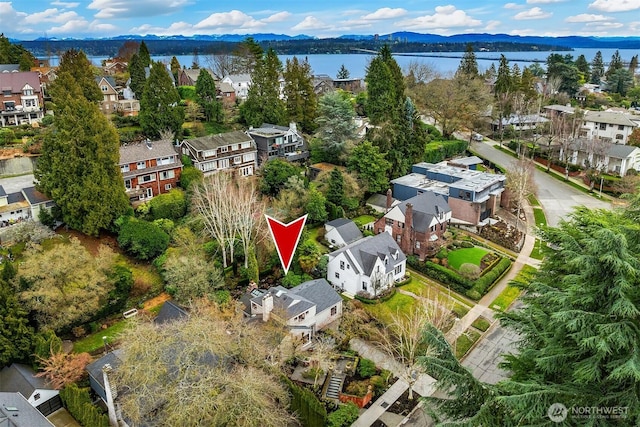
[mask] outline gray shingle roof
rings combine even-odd
[[[23,187],[22,192],[31,205],[46,203],[52,201],[52,199],[48,197],[43,193],[40,192],[33,186],[30,187],[24,188]]]
[[[639,126],[626,115],[621,113],[616,112],[596,111],[586,111],[584,117],[584,121],[587,121],[599,123],[603,123],[619,125],[634,127]]]
[[[407,203],[411,203],[413,207],[413,227],[415,231],[422,232],[426,231],[429,227],[434,217],[437,218],[440,212],[444,214],[451,212],[451,209],[443,196],[430,191],[428,191],[406,200],[399,205],[399,209],[405,214],[406,214]]]
[[[4,392],[0,392],[0,426],[5,427],[53,427],[53,424],[50,422],[19,393]]]
[[[340,218],[329,222],[327,225],[334,227],[340,235],[346,244],[354,242],[362,238],[363,235],[358,227],[353,221],[344,218]]]
[[[214,149],[223,146],[245,142],[250,142],[255,145],[253,138],[242,131],[235,131],[219,134],[215,134],[193,139],[185,140],[182,142],[191,146],[198,151],[204,151]]]
[[[126,145],[120,147],[120,159],[119,164],[122,165],[129,164],[135,162],[149,160],[169,156],[174,156],[177,154],[172,141],[166,140],[162,140],[158,141],[151,141],[148,146],[145,142],[141,143]]]
[[[36,389],[53,389],[47,385],[45,379],[41,377],[34,377],[35,373],[29,366],[15,363],[0,370],[0,392],[18,392],[28,399]]]
[[[0,185],[0,197],[4,197],[8,195],[7,194],[2,185]]]
[[[607,153],[609,157],[620,159],[624,159],[634,152],[638,147],[626,145],[616,144],[611,144]]]
[[[268,291],[273,297],[273,304],[275,312],[282,312],[286,313],[288,319],[296,316],[308,310],[316,304],[301,295],[297,295],[289,290],[281,286],[277,286],[269,289]],[[264,295],[260,295],[251,299],[251,301],[261,305]]]
[[[101,83],[102,79],[105,79],[107,82],[111,87],[114,91],[117,85],[115,80],[114,77],[110,76],[97,76],[99,77],[95,77],[95,80],[98,85]]]
[[[124,353],[122,349],[118,349],[113,351],[106,354],[97,360],[88,365],[87,365],[86,369],[91,377],[92,377],[99,383],[104,391],[104,382],[102,370],[103,366],[107,364],[111,365],[112,368],[115,369],[122,363]]]
[[[342,300],[340,296],[324,278],[322,278],[305,282],[291,289],[290,292],[300,296],[316,304],[316,313],[319,313],[337,304]]]
[[[158,314],[154,320],[154,323],[159,324],[164,324],[169,322],[176,321],[184,319],[188,317],[188,313],[174,303],[170,301],[165,301],[162,306]]]
[[[331,253],[330,257],[334,257],[343,252],[346,254],[349,260],[358,264],[364,273],[369,276],[371,275],[376,259],[383,259],[388,256],[390,260],[387,271],[392,271],[393,267],[407,258],[391,235],[385,232],[376,235],[367,237],[359,240]],[[393,259],[392,254],[398,253],[397,259]],[[348,255],[350,253],[354,256],[352,261]]]

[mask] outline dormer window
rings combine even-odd
[[[26,89],[23,91],[23,95],[26,96],[32,96],[33,94],[33,89]]]
[[[384,263],[386,265],[388,265],[388,261],[389,261],[387,256],[386,258],[385,256]]]

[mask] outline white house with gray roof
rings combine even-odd
[[[342,313],[342,298],[329,284],[325,279],[318,279],[305,282],[291,289],[287,289],[281,286],[273,287],[267,290],[254,289],[242,298],[247,316],[252,317],[260,316],[263,321],[268,321],[272,315],[285,321],[292,335],[307,341],[312,339],[315,333],[341,317]]]
[[[329,260],[327,268],[327,279],[334,288],[352,295],[361,294],[375,297],[403,279],[406,272],[406,257],[392,236],[388,233],[383,233],[361,239],[329,254]]]
[[[225,76],[221,81],[228,84],[234,89],[237,98],[241,100],[245,100],[248,95],[248,91],[250,87],[252,82],[250,74],[233,74]]]
[[[634,146],[618,144],[607,142],[601,140],[578,138],[572,142],[569,147],[569,151],[568,162],[583,167],[590,167],[598,169],[603,172],[623,176],[625,176],[630,169],[640,170],[640,148]],[[562,150],[558,159],[563,160]]]
[[[235,170],[241,176],[250,176],[254,174],[257,166],[257,153],[256,144],[253,138],[245,133],[240,131],[235,131],[219,134],[213,134],[198,138],[185,140],[180,143],[180,149],[181,153],[188,156],[192,161],[194,166],[199,169],[206,175],[214,173],[221,170]]]
[[[53,427],[54,425],[41,413],[30,405],[24,397],[20,393],[0,392],[0,427]]]
[[[363,237],[362,233],[356,224],[351,220],[344,218],[339,218],[325,223],[325,239],[330,243],[331,247],[339,248],[356,241]]]
[[[35,376],[36,374],[32,368],[22,364],[14,363],[11,365],[3,368],[0,372],[0,392],[8,392],[21,394],[31,406],[35,408],[45,416],[49,415],[62,407],[62,403],[59,395],[59,391],[52,388],[44,378]],[[2,421],[0,417],[0,426],[3,426]]]
[[[579,132],[580,138],[593,139],[598,139],[607,142],[619,144],[627,144],[629,136],[638,125],[637,123],[632,120],[629,115],[617,112],[603,111],[586,111],[583,118],[583,122]]]

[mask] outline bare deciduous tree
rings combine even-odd
[[[535,167],[532,161],[526,157],[522,157],[517,161],[512,163],[511,167],[506,172],[506,188],[509,190],[512,202],[516,203],[516,230],[519,226],[520,214],[525,201],[531,195],[535,195],[538,190],[534,181],[534,175]]]

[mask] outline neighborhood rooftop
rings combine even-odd
[[[400,262],[406,258],[404,254],[399,248],[396,242],[389,233],[381,233],[374,236],[369,236],[348,245],[331,253],[332,257],[344,252],[350,262],[355,269],[356,265],[362,266],[364,274],[371,275],[376,259],[384,259],[387,255],[392,255],[398,252],[398,258],[395,262]],[[391,270],[393,267],[393,262],[388,266]],[[355,259],[352,260],[349,255],[352,255]]]
[[[120,164],[128,164],[134,162],[155,159],[168,156],[175,156],[176,152],[173,146],[173,142],[169,140],[161,140],[157,141],[151,141],[125,145],[121,146],[119,150],[120,154]]]
[[[4,368],[0,372],[0,392],[18,392],[27,398],[31,396],[36,389],[45,389],[49,388],[46,384],[46,380],[41,377],[35,377],[33,370],[29,367],[23,364],[13,363],[13,364]]]
[[[233,144],[239,144],[245,142],[253,142],[253,138],[242,131],[234,131],[230,132],[209,135],[202,137],[191,139],[187,141],[193,148],[199,151],[205,151]]]

